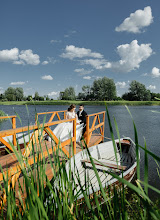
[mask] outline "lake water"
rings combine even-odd
[[[148,149],[158,156],[160,156],[160,114],[151,111],[160,111],[160,106],[130,106],[129,108],[133,117],[138,132],[139,144],[144,147],[144,137],[147,144]],[[15,115],[16,113],[20,116],[21,122],[17,117],[16,122],[17,127],[29,125],[34,124],[35,118],[35,112],[47,112],[67,109],[67,106],[37,105],[38,106],[29,105],[27,110],[26,106],[7,106],[1,105],[0,110],[3,110],[6,114],[11,115]],[[113,126],[114,126],[113,116],[115,118],[119,128],[120,136],[131,137],[134,141],[134,132],[132,120],[125,106],[110,106],[108,107]],[[149,156],[149,183],[154,186],[160,189],[160,180],[156,170],[157,166],[154,160]],[[88,114],[90,114],[98,112],[105,111],[105,106],[85,106],[85,109]],[[5,130],[11,128],[11,124],[8,120],[4,122],[0,123],[0,130]],[[141,149],[141,178],[143,181],[144,165],[144,154]],[[106,115],[105,126],[105,137],[110,137],[109,129],[108,124],[107,117]],[[155,198],[158,196],[150,190],[150,195]],[[43,122],[43,117],[40,117],[40,121]],[[116,132],[114,127],[115,138],[116,136]]]

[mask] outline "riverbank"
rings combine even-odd
[[[50,101],[14,101],[0,102],[0,105],[69,105],[74,103],[74,104],[78,105],[82,104],[87,105],[104,105],[106,103],[108,105],[122,105],[135,106],[150,105],[148,106],[156,105],[160,105],[160,101],[104,101],[80,101],[62,100],[52,100]]]

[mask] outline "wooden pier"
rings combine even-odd
[[[105,112],[101,112],[93,114],[87,115],[86,122],[86,131],[84,135],[84,139],[80,143],[76,143],[76,119],[65,119],[66,111],[56,111],[52,112],[45,112],[36,114],[35,121],[35,125],[17,128],[16,127],[16,116],[10,116],[0,117],[0,119],[7,117],[12,119],[12,129],[8,130],[0,131],[0,141],[5,147],[1,147],[0,152],[0,164],[4,172],[0,172],[0,181],[2,186],[4,178],[8,177],[8,190],[11,185],[18,187],[17,180],[20,184],[23,183],[23,177],[21,174],[22,165],[25,167],[25,160],[30,165],[34,164],[34,161],[36,161],[43,157],[48,158],[48,156],[53,154],[53,150],[55,152],[58,146],[64,153],[65,157],[60,156],[62,160],[68,158],[84,149],[86,146],[90,147],[103,142],[104,138]],[[59,141],[52,131],[51,126],[66,122],[70,122],[73,123],[73,137],[61,143]],[[25,132],[31,132],[31,136],[25,147],[21,144],[17,147],[16,135]],[[50,164],[47,164],[46,170],[46,174],[49,180],[53,179],[53,174]],[[50,114],[51,115],[47,123],[39,124],[38,119],[40,116],[45,116]],[[3,203],[6,202],[7,199],[5,190],[0,192]],[[23,164],[19,164],[17,159],[17,155],[22,155]],[[53,141],[48,141],[43,138],[46,133],[50,136]],[[7,142],[3,137],[12,136],[12,143]],[[71,154],[71,143],[73,146],[73,151]],[[11,152],[6,154],[6,149]],[[20,197],[25,198],[25,193]],[[98,129],[99,133],[95,133]],[[33,149],[35,154],[33,157]],[[19,150],[22,152],[20,154]]]

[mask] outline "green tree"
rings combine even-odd
[[[35,93],[34,100],[37,100],[38,102],[39,98],[39,93],[36,91]]]
[[[26,99],[27,101],[31,101],[32,99],[32,95],[28,95]]]
[[[151,97],[150,90],[147,90],[145,86],[145,85],[135,80],[134,80],[130,83],[129,92],[130,90],[130,95],[132,100],[141,101],[147,101],[151,100]]]
[[[5,97],[8,101],[16,101],[16,92],[15,88],[11,87],[10,87],[6,89],[4,93]]]
[[[46,97],[46,101],[49,101],[50,99],[48,95]]]
[[[96,80],[94,80],[91,90],[92,90],[91,95],[92,95],[92,99],[99,100],[113,100],[116,96],[116,86],[113,80],[106,77],[101,78]]]
[[[24,95],[23,88],[19,87],[18,86],[15,90],[16,100],[18,101],[22,101],[24,97]]]
[[[68,87],[70,88],[67,88],[63,91],[65,92],[60,92],[59,98],[62,100],[75,100],[76,99],[75,90],[73,87]]]

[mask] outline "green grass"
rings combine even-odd
[[[131,106],[148,105],[160,105],[160,101],[104,101],[80,101],[62,100],[53,100],[51,101],[18,101],[14,101],[0,102],[0,105],[68,105],[73,104],[73,103],[77,105],[81,104],[88,105],[104,105],[105,102],[108,105],[126,105]]]
[[[8,178],[4,176],[4,187],[7,193],[7,203],[2,205],[7,205],[7,212],[1,212],[0,215],[1,219],[56,219],[60,220],[79,219],[124,219],[160,219],[160,210],[148,195],[148,189],[150,188],[159,194],[160,194],[160,190],[153,187],[148,184],[148,156],[152,157],[157,162],[158,170],[159,170],[160,157],[154,154],[147,149],[147,145],[144,141],[144,146],[140,146],[138,143],[138,137],[135,124],[133,122],[137,155],[137,161],[139,161],[139,148],[145,154],[144,173],[145,177],[143,183],[140,179],[140,165],[137,166],[137,173],[138,178],[134,184],[131,183],[113,173],[107,172],[124,185],[128,186],[127,191],[123,186],[122,190],[115,189],[112,195],[110,189],[103,189],[101,182],[89,151],[88,152],[95,174],[101,190],[100,196],[95,193],[94,191],[92,199],[87,195],[88,189],[88,184],[86,180],[85,185],[85,191],[81,184],[78,172],[76,178],[79,183],[80,189],[77,193],[73,193],[76,191],[77,185],[72,177],[71,167],[67,172],[65,165],[65,160],[61,161],[59,155],[65,156],[61,149],[57,148],[57,151],[53,155],[49,155],[47,160],[43,157],[42,159],[38,159],[37,163],[34,162],[31,167],[28,163],[28,158],[25,158],[25,168],[22,154],[17,152],[13,146],[14,151],[21,167],[21,171],[24,178],[24,182],[23,186],[19,184],[19,193],[26,191],[27,196],[24,203],[21,197],[16,200],[15,188],[8,190]],[[47,165],[48,163],[52,168],[53,178],[50,182],[45,173]],[[114,143],[114,139],[113,126],[110,119],[108,110],[106,108],[110,131],[113,143]],[[118,138],[120,138],[120,136],[115,118],[114,120],[114,124]],[[84,198],[81,202],[77,199],[82,193]],[[35,161],[35,156],[39,154],[38,150],[34,155],[34,150],[32,149],[34,161]],[[19,206],[15,205],[17,200],[19,202]],[[103,205],[99,204],[103,198]],[[73,150],[73,145],[71,145],[71,149]],[[47,184],[45,188],[44,182]],[[0,172],[3,172],[2,167]]]
[[[6,116],[5,112],[1,110],[0,111],[0,116]],[[0,119],[0,123],[1,122],[5,120],[8,120],[6,119]]]

